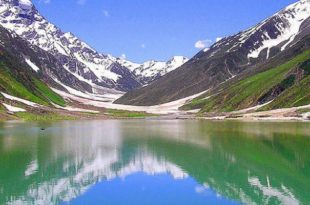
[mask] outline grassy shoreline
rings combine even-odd
[[[0,121],[20,120],[23,121],[55,121],[72,120],[91,119],[89,120],[96,119],[144,119],[144,118],[157,116],[159,115],[150,114],[143,112],[134,112],[122,110],[116,110],[108,109],[104,112],[100,113],[74,112],[70,112],[66,111],[62,112],[56,111],[58,112],[24,112],[10,113],[3,110],[0,111]]]

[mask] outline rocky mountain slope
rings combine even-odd
[[[209,49],[205,49],[201,51],[181,67],[171,72],[148,86],[129,92],[117,101],[116,103],[139,105],[152,105],[171,101],[186,97],[210,89],[214,89],[218,86],[228,81],[233,82],[265,70],[276,67],[293,58],[308,48],[302,46],[307,44],[309,40],[306,36],[310,34],[310,0],[300,0],[284,9],[253,27],[245,31],[239,32],[238,34],[224,38],[213,45]],[[301,46],[292,48],[299,43]]]
[[[77,84],[68,82],[78,79],[81,83],[86,84],[92,89],[87,89],[88,92],[101,93],[105,91],[105,87],[123,91],[131,90],[142,86],[165,74],[169,71],[181,65],[180,62],[169,62],[164,65],[154,68],[152,64],[147,68],[147,63],[142,65],[123,60],[118,59],[112,56],[99,53],[85,43],[69,32],[65,33],[45,19],[38,11],[30,0],[1,0],[0,9],[0,25],[12,32],[27,40],[30,44],[38,47],[52,55],[53,55],[59,65],[57,69],[57,73],[70,73],[69,80],[64,83],[68,86],[76,88]],[[135,71],[126,65],[134,65]],[[139,66],[146,74],[142,72],[137,72]],[[38,59],[44,59],[43,56]],[[60,82],[62,79],[57,78]]]
[[[202,95],[183,107],[183,109],[201,109],[201,112],[214,112],[218,113],[223,112],[229,112],[238,110],[242,110],[255,107],[261,111],[266,110],[270,110],[282,108],[298,107],[310,104],[310,34],[305,41],[294,48],[300,50],[305,50],[300,54],[284,63],[274,67],[270,64],[270,69],[248,77],[235,81],[226,82]]]
[[[51,106],[54,104],[61,106],[65,106],[65,102],[62,97],[55,93],[47,86],[46,82],[60,89],[63,89],[54,81],[48,76],[54,75],[65,81],[70,74],[66,73],[59,74],[56,71],[58,65],[56,60],[49,54],[38,48],[32,47],[26,42],[16,35],[13,35],[4,28],[0,27],[0,84],[1,100],[3,100],[3,96],[7,94],[42,105]],[[44,60],[40,59],[41,64],[36,64],[39,60],[37,56],[38,54],[45,57]],[[84,84],[79,84],[78,78],[76,79],[76,85],[83,89]],[[40,65],[41,69],[39,69],[36,65]],[[49,72],[49,75],[45,74]],[[45,81],[44,83],[41,79]]]

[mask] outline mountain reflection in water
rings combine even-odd
[[[197,193],[207,190],[218,196],[218,204],[234,204],[238,203],[251,204],[305,204],[310,201],[310,126],[306,123],[224,122],[192,121],[160,121],[146,120],[126,121],[112,120],[110,121],[80,121],[49,123],[2,123],[0,130],[0,204],[58,204],[70,202],[74,203],[76,199],[94,193],[95,187],[110,186],[118,180],[131,179],[137,183],[148,182],[156,183],[155,177],[171,176],[165,179],[171,190],[182,192],[174,184],[184,182],[180,186],[191,184]],[[176,197],[176,204],[185,204]],[[168,196],[162,194],[163,200]],[[158,190],[160,194],[166,190]],[[42,132],[41,127],[47,128]],[[157,178],[158,183],[163,179]]]

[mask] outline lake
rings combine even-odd
[[[32,204],[89,205],[93,204],[108,205],[123,205],[127,204],[140,205],[183,205],[222,204],[226,205],[245,204],[310,204],[310,124],[298,122],[253,122],[177,120],[105,120],[103,121],[70,121],[47,123],[33,123],[7,122],[0,124],[0,204]]]

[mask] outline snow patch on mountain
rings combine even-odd
[[[37,107],[40,106],[36,103],[23,99],[13,96],[10,95],[6,93],[2,92],[1,91],[1,95],[5,96],[3,97],[10,100],[19,102],[32,107]]]
[[[41,69],[33,63],[29,58],[25,58],[25,62],[35,71],[37,72]]]
[[[82,92],[78,90],[77,90],[65,85],[59,81],[57,80],[54,81],[56,82],[63,87],[68,91],[68,93],[72,94],[72,95],[87,99],[90,99],[102,102],[111,102],[115,100],[123,95],[124,94],[118,91],[115,91],[111,90],[105,94],[99,95],[100,94],[86,93]],[[57,90],[52,88],[55,92],[60,92]],[[65,97],[66,99],[66,96],[62,96]]]
[[[13,105],[9,105],[5,103],[2,103],[6,109],[10,112],[15,112],[13,113],[18,112],[25,112],[26,110],[22,108],[11,106]]]
[[[270,37],[268,33],[264,32],[262,37],[263,39],[260,46],[252,51],[248,54],[248,58],[257,58],[262,51],[267,48],[267,58],[269,58],[270,49],[273,47],[278,45],[284,42],[285,44],[281,47],[281,51],[283,51],[295,38],[299,31],[303,21],[310,17],[310,0],[302,0],[285,8],[285,9],[266,20],[261,24],[251,29],[243,35],[245,36],[243,37],[250,36],[255,32],[260,30],[265,23],[272,18],[282,19],[275,24],[275,25],[279,32],[279,35],[275,38]]]
[[[109,65],[109,63],[101,63],[97,61],[99,61],[101,60],[97,59],[94,59],[94,62],[89,61],[82,57],[78,54],[74,54],[74,55],[76,58],[77,59],[89,68],[97,77],[97,78],[101,80],[101,79],[106,78],[111,79],[116,82],[119,78],[120,76],[115,73],[114,73],[107,69],[107,68]],[[111,62],[110,66],[112,64]]]

